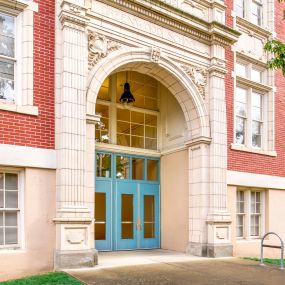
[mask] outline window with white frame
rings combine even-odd
[[[0,14],[0,100],[10,102],[15,102],[15,86],[14,81],[16,61],[15,54],[15,17],[1,13]]]
[[[236,87],[235,102],[236,123],[235,132],[235,143],[249,147],[258,148],[262,148],[262,137],[264,133],[262,129],[263,127],[263,94],[259,93],[251,88],[246,89],[242,87]]]
[[[255,24],[260,26],[262,25],[262,21],[263,7],[262,2],[257,0],[235,0],[235,9],[236,15],[249,21]]]
[[[236,196],[236,238],[258,238],[263,235],[265,225],[264,221],[265,213],[265,198],[264,191],[254,190],[246,189],[248,190],[238,190]]]
[[[0,172],[0,248],[14,247],[19,245],[19,216],[20,212],[19,205],[19,192],[18,173]]]

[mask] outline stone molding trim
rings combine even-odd
[[[206,68],[198,67],[194,66],[190,66],[182,65],[182,69],[188,74],[194,83],[202,97],[205,99],[206,93],[207,75],[208,73]]]
[[[238,84],[242,84],[258,90],[262,92],[268,92],[273,90],[273,87],[268,85],[262,84],[248,79],[243,77],[237,76],[236,75],[236,80]]]
[[[105,35],[101,35],[95,32],[89,31],[88,36],[88,48],[89,52],[88,57],[88,67],[90,71],[95,65],[96,65],[99,60],[106,57],[111,52],[119,49],[121,46],[120,44],[114,41],[107,39]]]
[[[241,33],[216,21],[208,22],[184,11],[182,11],[168,4],[158,0],[151,1],[151,10],[149,6],[149,1],[141,0],[135,0],[131,1],[123,0],[98,0],[98,1],[129,13],[134,15],[138,15],[142,18],[154,23],[161,25],[171,30],[175,30],[181,33],[186,34],[190,37],[195,39],[199,38],[200,41],[209,44],[217,43],[223,46],[228,46],[235,43],[240,35]]]
[[[0,5],[1,11],[4,10],[9,9],[9,11],[13,12],[14,15],[18,15],[21,12],[30,5],[26,1],[20,0],[0,0]]]

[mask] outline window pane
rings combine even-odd
[[[17,228],[5,228],[5,244],[17,244],[18,242],[17,232]]]
[[[96,113],[100,114],[103,118],[109,118],[109,106],[100,104],[96,104]]]
[[[157,116],[153,115],[145,114],[145,124],[151,126],[155,126],[156,128],[157,124]]]
[[[3,220],[3,212],[0,212],[0,227],[2,227],[4,223]]]
[[[242,88],[238,88],[240,87],[236,88],[236,99],[235,97],[236,102],[245,103],[246,105],[247,101],[247,90]]]
[[[246,66],[238,63],[236,65],[236,74],[239,76],[246,77]]]
[[[4,208],[4,191],[0,191],[0,208]]]
[[[257,25],[261,25],[261,5],[257,3],[253,2],[252,3],[251,20],[252,22]]]
[[[5,226],[13,226],[17,227],[17,212],[6,212],[5,215]]]
[[[4,243],[4,229],[2,228],[0,228],[0,245],[3,245]]]
[[[126,146],[130,146],[130,136],[128,135],[118,134],[117,137],[117,144],[119,145]]]
[[[18,208],[18,192],[16,191],[6,191],[5,194],[5,208]]]
[[[157,140],[155,139],[146,138],[145,141],[145,148],[147,149],[156,150],[157,148]]]
[[[130,179],[130,159],[127,157],[121,156],[117,156],[116,159],[116,178],[121,179]]]
[[[144,136],[144,125],[135,124],[131,124],[131,131],[132,135],[140,136]]]
[[[121,199],[121,238],[124,239],[132,239],[133,237],[133,223],[134,225],[133,218],[133,195],[131,194],[122,194]]]
[[[100,89],[98,94],[98,98],[104,100],[108,100],[108,101],[110,100],[109,91],[109,77],[107,77],[104,81]]]
[[[5,60],[3,58],[0,62],[0,99],[6,99],[4,100],[14,101],[15,98],[14,93],[14,62],[9,60]]]
[[[236,120],[236,143],[240,144],[244,144],[245,142],[245,119],[237,117]]]
[[[2,173],[0,173],[0,190],[3,189],[4,185],[4,174]]]
[[[262,106],[262,95],[258,93],[253,92],[252,95],[252,106],[261,108]]]
[[[244,103],[236,102],[236,114],[243,117],[246,117],[246,104]]]
[[[18,178],[17,174],[11,174],[6,173],[5,176],[5,189],[8,190],[17,190],[18,188]]]
[[[0,54],[5,56],[14,57],[14,28],[15,30],[14,23],[14,18],[6,15],[0,14]]]
[[[235,11],[237,15],[237,16],[242,17],[244,17],[244,1],[242,0],[235,0]]]
[[[136,112],[131,112],[131,122],[140,124],[144,124],[144,113]]]
[[[126,121],[126,122],[130,122],[130,111],[125,109],[122,109],[118,108],[117,111],[117,120]]]
[[[135,136],[131,136],[131,147],[140,148],[144,148],[144,138],[142,137]]]
[[[259,122],[253,121],[252,124],[252,146],[255,147],[259,147],[260,149],[261,145],[261,123]]]
[[[132,158],[132,179],[135,180],[144,180],[144,159],[134,158]]]
[[[254,69],[252,69],[251,72],[251,80],[253,80],[257,82],[261,82],[262,80],[261,74],[262,75],[261,71]]]
[[[120,133],[126,134],[130,134],[130,124],[129,122],[125,122],[117,121],[117,132]]]
[[[96,156],[97,166],[96,168],[97,172],[97,176],[99,177],[103,177],[110,178],[111,176],[111,156],[112,155],[108,154],[97,153]]]
[[[156,127],[152,127],[146,126],[145,130],[146,132],[145,136],[151,138],[157,138],[157,129]]]
[[[255,120],[261,121],[262,119],[262,112],[261,108],[257,107],[252,107],[252,119]]]
[[[150,181],[157,181],[158,179],[158,161],[156,160],[152,160],[148,159],[147,162],[147,180]]]

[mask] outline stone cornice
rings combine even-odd
[[[247,86],[260,91],[263,92],[268,92],[273,90],[273,87],[263,84],[256,82],[253,81],[243,77],[237,76],[236,77],[237,83],[240,84]]]
[[[267,68],[267,64],[266,63],[256,59],[241,52],[237,51],[236,54],[237,58],[244,60],[248,62],[254,63],[254,64],[259,66],[263,68]]]
[[[129,13],[140,17],[156,24],[158,24],[171,29],[172,30],[176,30],[180,33],[204,42],[211,45],[214,39],[214,42],[224,46],[230,45],[237,41],[240,34],[239,32],[217,22],[212,22],[210,23],[193,15],[158,0],[149,1],[141,0],[98,0],[98,1]]]
[[[249,30],[249,31],[262,36],[266,38],[270,37],[272,34],[273,33],[266,29],[265,29],[250,22],[249,21],[238,16],[237,15],[236,20],[237,25],[238,25]]]
[[[16,15],[23,11],[23,10],[29,6],[30,5],[26,2],[22,0],[0,0],[0,7],[6,9],[8,9]]]
[[[201,136],[196,138],[195,138],[191,140],[185,142],[185,144],[187,147],[191,147],[196,146],[203,144],[209,145],[211,142],[212,138],[203,136]]]

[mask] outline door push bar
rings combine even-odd
[[[267,232],[263,237],[261,241],[261,252],[260,265],[263,266],[264,266],[263,257],[263,249],[264,247],[273,248],[279,248],[281,251],[280,268],[280,270],[284,270],[283,258],[284,254],[284,245],[283,241],[279,235],[274,232]],[[264,244],[264,239],[270,235],[274,235],[278,237],[280,241],[281,245],[280,246],[276,245],[274,245]]]

